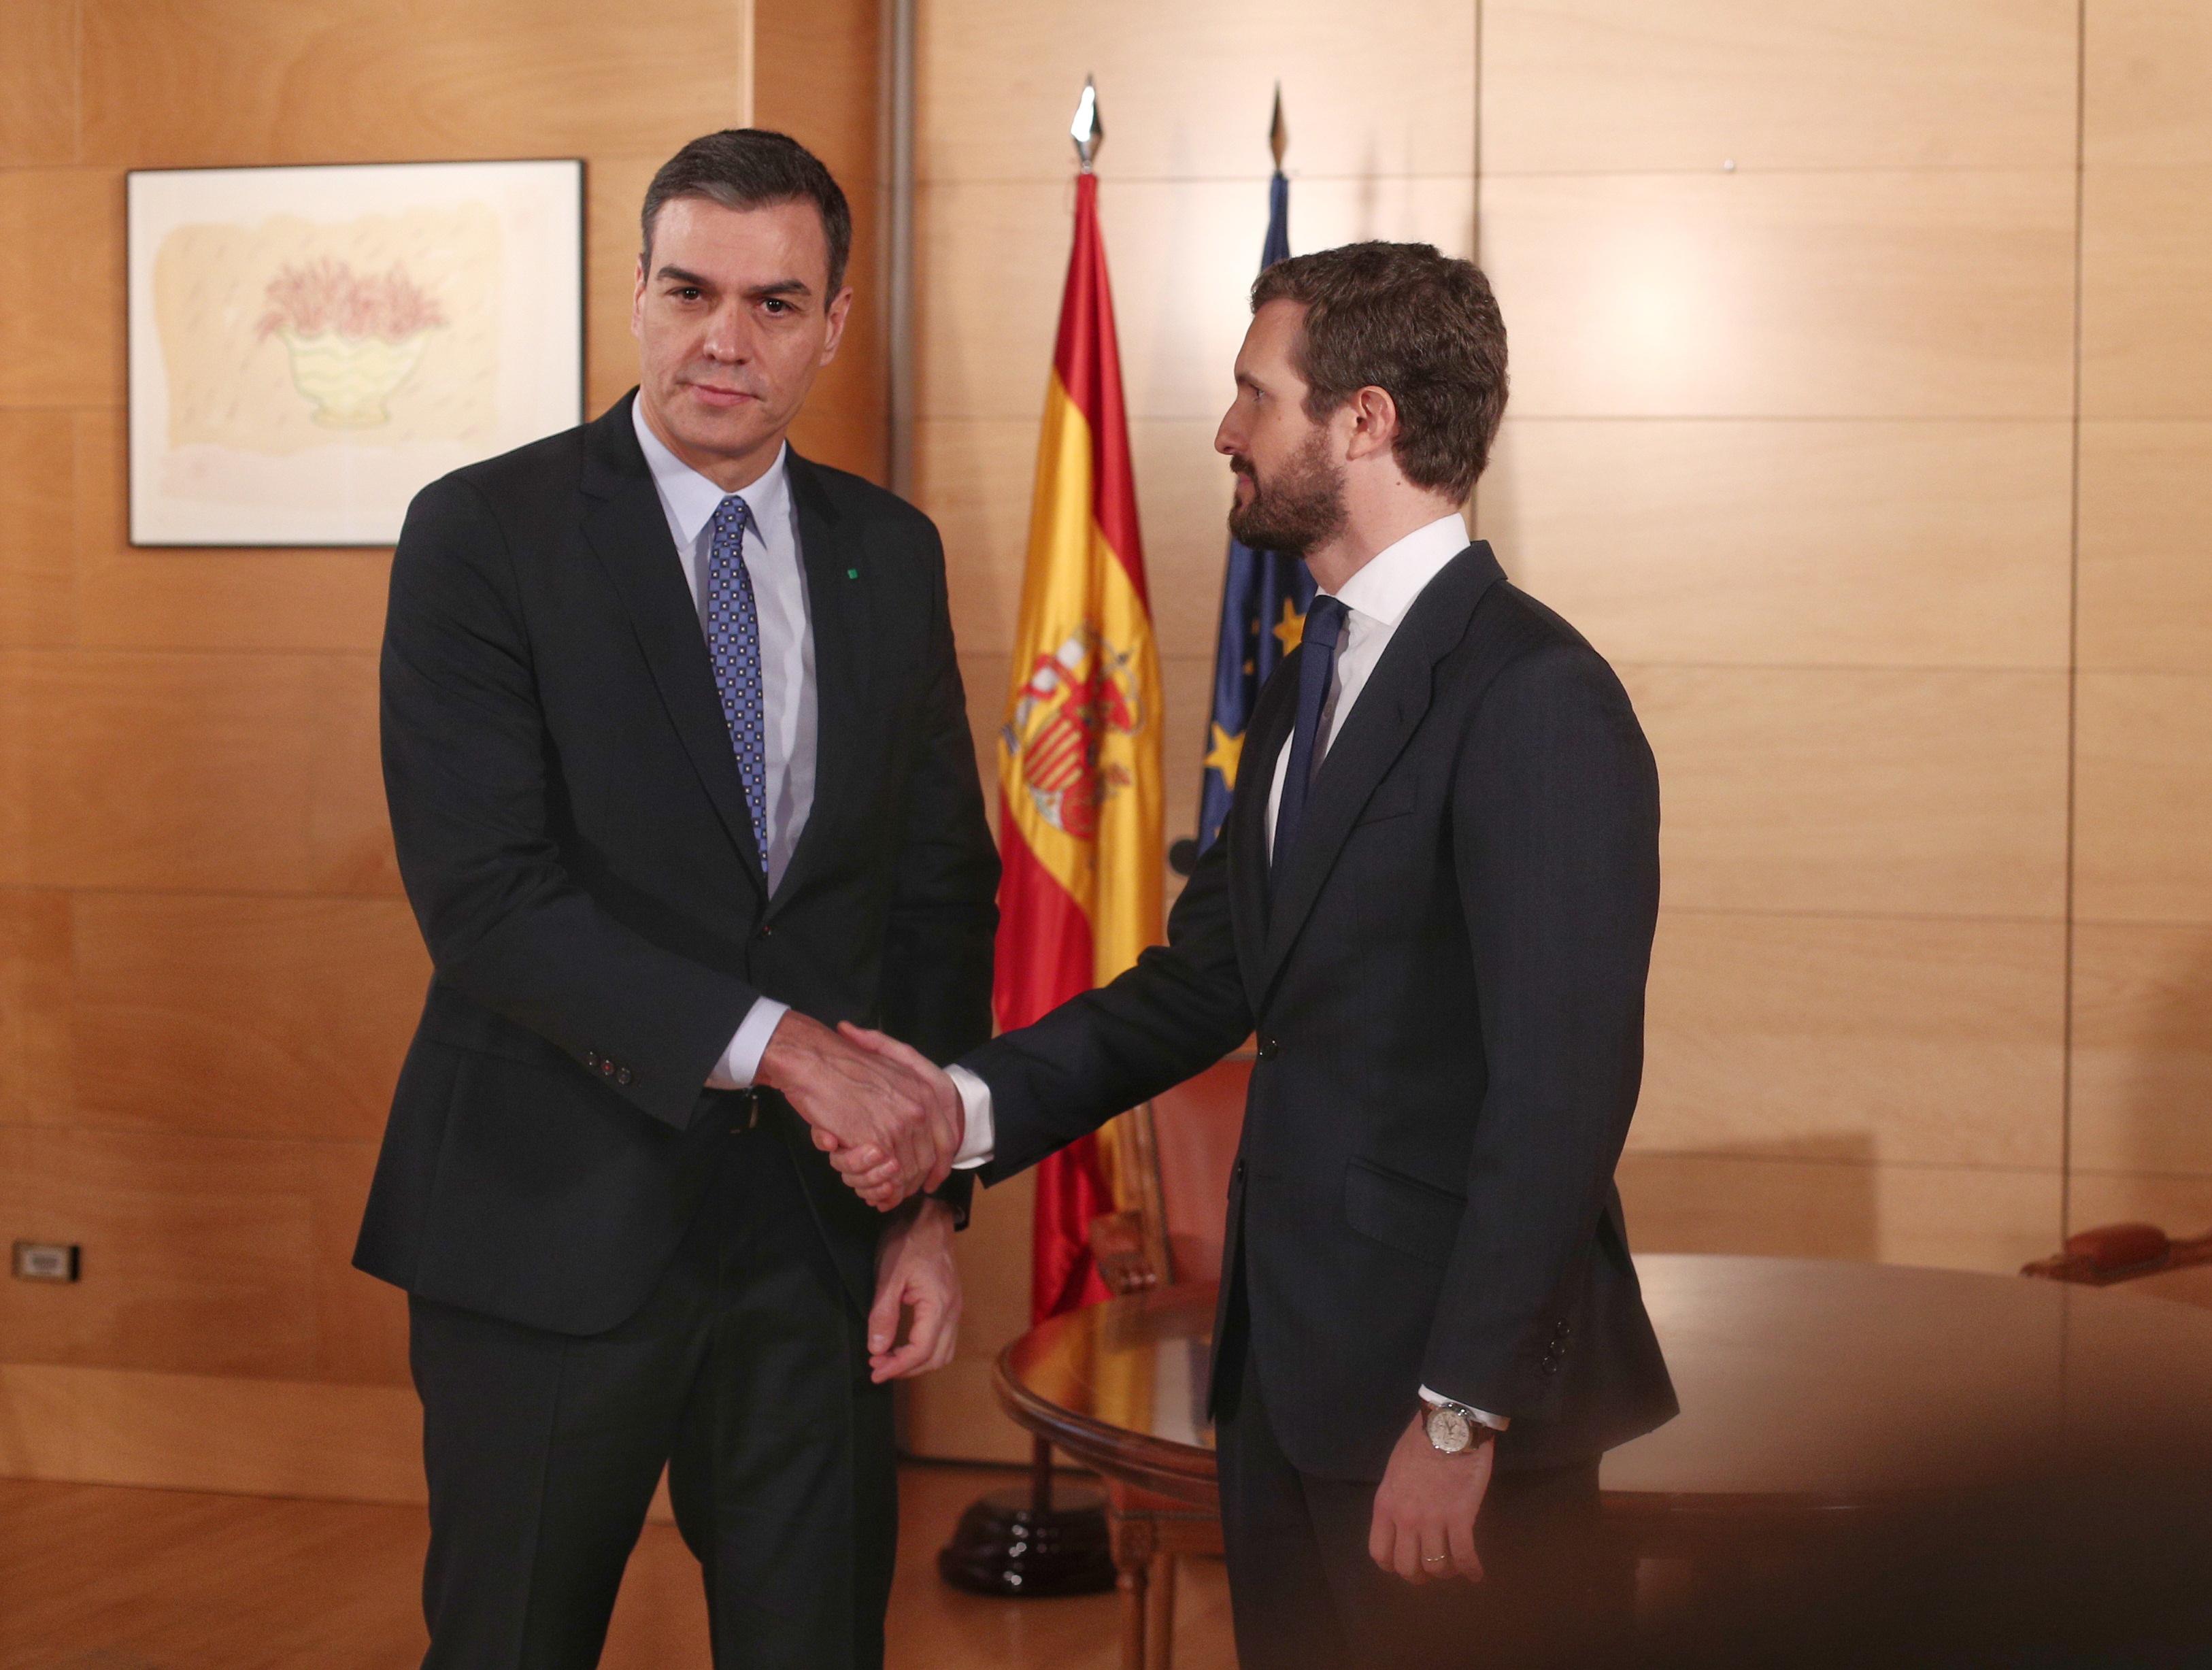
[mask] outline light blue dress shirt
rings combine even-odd
[[[766,878],[771,896],[787,867],[813,803],[817,769],[817,710],[814,651],[787,447],[781,446],[766,471],[738,491],[750,513],[743,553],[755,594],[760,637],[768,797]],[[648,465],[696,609],[702,607],[711,522],[726,490],[682,461],[653,431],[644,416],[641,399],[633,404],[633,423]],[[762,1053],[788,1006],[764,995],[748,1011],[707,1084],[714,1089],[745,1089],[752,1084]]]

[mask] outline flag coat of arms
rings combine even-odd
[[[1000,1029],[1021,1028],[1076,994],[1120,975],[1159,936],[1162,914],[1161,691],[1139,531],[1115,331],[1097,211],[1097,178],[1087,170],[1078,178],[1073,241],[1041,432],[1024,578],[1006,712],[998,745],[1002,874],[994,997]],[[1091,1218],[1115,1207],[1111,1127],[1047,1159],[1038,1169],[1032,1269],[1032,1313],[1038,1319],[1109,1297],[1088,1251]]]

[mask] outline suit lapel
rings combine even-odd
[[[787,458],[789,478],[798,511],[799,544],[807,594],[816,683],[817,751],[813,804],[775,896],[780,901],[836,847],[838,821],[854,780],[866,726],[871,667],[866,567],[859,542],[829,497],[814,467],[793,452]]]
[[[1260,984],[1261,997],[1270,989],[1363,807],[1409,741],[1431,702],[1434,664],[1464,636],[1469,616],[1481,597],[1502,574],[1486,544],[1475,543],[1446,565],[1413,604],[1325,756],[1314,781],[1296,852],[1289,853],[1273,887]]]
[[[762,864],[696,609],[672,544],[667,520],[632,425],[631,397],[619,403],[590,427],[582,485],[586,500],[584,534],[623,601],[663,702],[729,835],[746,861],[741,866],[763,891]]]

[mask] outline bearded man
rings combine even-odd
[[[1505,332],[1484,276],[1426,246],[1366,243],[1291,258],[1262,273],[1218,445],[1237,472],[1232,531],[1249,546],[1301,553],[1319,586],[1298,648],[1276,671],[1255,708],[1227,823],[1174,909],[1169,940],[1116,981],[963,1057],[949,1077],[885,1040],[874,1044],[965,1104],[963,1159],[993,1184],[1221,1058],[1257,1031],[1257,1058],[1231,1188],[1212,1386],[1237,1651],[1246,1669],[1564,1660],[1616,1619],[1628,1587],[1598,1527],[1598,1457],[1671,1417],[1676,1402],[1635,1278],[1613,1174],[1638,1094],[1645,983],[1659,889],[1657,775],[1629,700],[1607,664],[1564,622],[1511,585],[1462,518],[1506,403]],[[855,1144],[835,1160],[863,1190],[896,1188],[896,1169]]]

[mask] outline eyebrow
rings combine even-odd
[[[753,287],[746,294],[757,300],[790,295],[808,296],[812,294],[811,285],[798,277],[788,277]],[[655,277],[658,282],[671,282],[709,291],[719,288],[706,276],[672,264],[663,264],[656,271]]]

